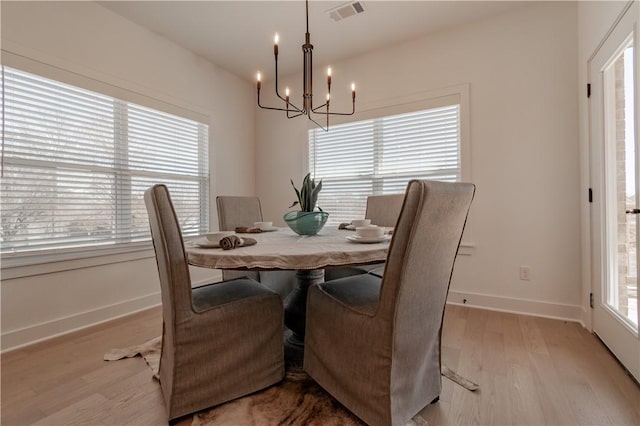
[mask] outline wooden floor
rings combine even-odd
[[[443,378],[443,391],[439,403],[427,407],[421,414],[430,424],[531,425],[618,425],[623,424],[640,425],[640,390],[601,343],[578,324],[546,319],[453,306],[447,306],[443,339],[443,361],[459,373],[480,384],[481,391],[471,393]],[[1,357],[1,425],[147,425],[166,424],[160,388],[142,358],[136,358],[113,362],[102,361],[103,354],[109,349],[137,344],[159,335],[161,331],[161,314],[158,308],[7,354]]]

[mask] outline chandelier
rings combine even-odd
[[[274,40],[275,76],[275,92],[277,97],[285,103],[285,108],[264,106],[260,102],[261,78],[261,73],[257,72],[257,103],[260,108],[269,110],[284,111],[289,119],[304,115],[310,120],[325,131],[329,131],[329,116],[333,115],[344,116],[353,115],[355,112],[355,84],[351,83],[352,111],[348,113],[344,112],[335,112],[330,110],[331,90],[331,67],[327,68],[327,87],[326,102],[316,107],[313,106],[313,100],[312,79],[313,75],[312,66],[312,62],[313,46],[310,41],[308,13],[308,0],[305,0],[306,8],[306,23],[305,44],[302,45],[303,55],[303,84],[302,107],[300,108],[290,101],[290,96],[289,87],[286,88],[284,97],[280,95],[278,84],[278,47],[279,37],[276,32]],[[326,119],[326,123],[324,126],[314,119],[314,116],[322,117]]]

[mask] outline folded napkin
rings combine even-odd
[[[263,232],[262,229],[255,227],[236,227],[235,229],[235,233],[259,233]]]
[[[223,238],[219,241],[220,247],[224,250],[229,250],[234,249],[238,247],[241,247],[254,245],[258,242],[252,238],[241,238],[231,234],[231,236]]]

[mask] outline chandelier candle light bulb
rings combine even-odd
[[[313,72],[312,60],[313,46],[310,41],[310,37],[308,19],[308,0],[305,1],[306,13],[306,25],[305,42],[302,47],[304,57],[303,80],[302,106],[298,107],[290,101],[288,87],[283,98],[278,89],[278,49],[279,37],[278,33],[275,34],[274,41],[275,77],[275,93],[278,98],[285,102],[285,108],[264,106],[261,104],[260,97],[261,84],[260,77],[260,73],[258,73],[257,89],[257,103],[260,108],[264,109],[280,111],[285,111],[287,118],[292,118],[305,115],[313,122],[325,131],[329,130],[329,115],[353,115],[355,112],[355,86],[352,85],[352,112],[330,112],[329,107],[332,73],[331,67],[327,67],[327,103],[313,108],[313,94],[312,90]],[[326,124],[322,125],[314,118],[315,115],[324,116],[326,120]]]

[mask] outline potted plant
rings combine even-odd
[[[317,185],[311,177],[309,172],[304,178],[300,189],[297,188],[291,179],[291,184],[296,192],[297,200],[289,207],[299,206],[301,210],[289,212],[284,215],[284,219],[288,226],[295,232],[300,235],[316,235],[326,222],[329,215],[317,206],[318,195],[322,188],[322,180]]]

